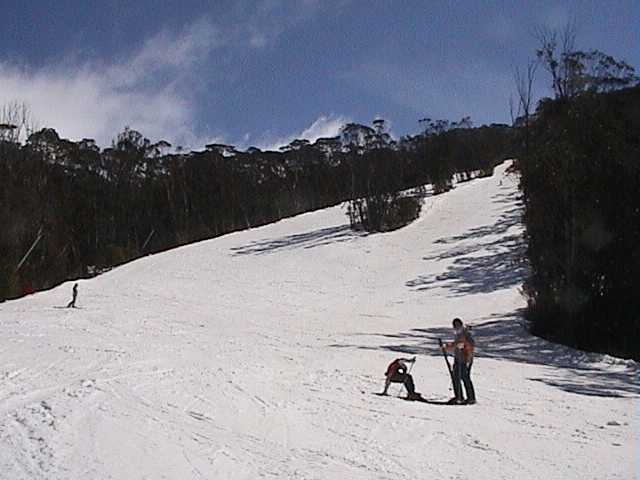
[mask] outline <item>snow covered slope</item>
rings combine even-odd
[[[637,475],[639,372],[636,364],[553,345],[524,333],[518,313],[525,303],[518,291],[524,272],[517,181],[502,165],[492,177],[462,184],[445,195],[426,198],[421,218],[403,230],[377,235],[356,235],[349,230],[341,207],[326,209],[138,260],[91,280],[79,282],[78,309],[62,309],[71,296],[71,283],[16,301],[0,304],[0,478],[5,479],[183,479],[194,478],[227,479],[286,478],[313,479],[629,479]],[[397,356],[417,355],[414,373],[418,390],[429,398],[449,398],[449,377],[436,338],[450,336],[450,321],[456,315],[473,325],[479,349],[473,372],[479,403],[475,406],[440,406],[372,395],[382,389],[384,368]]]

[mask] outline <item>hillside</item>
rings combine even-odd
[[[516,176],[507,174],[505,163],[490,177],[461,184],[445,195],[426,197],[420,220],[395,232],[373,235],[354,234],[341,207],[329,208],[141,259],[79,284],[78,309],[65,309],[72,283],[0,305],[0,479],[126,478],[477,479],[630,479],[637,471],[638,364],[558,346],[526,334],[519,313],[526,303],[518,291],[527,269],[521,261],[523,246]],[[436,339],[451,337],[450,322],[456,315],[472,325],[479,351],[472,371],[479,402],[476,406],[441,406],[374,396],[382,389],[384,368],[397,356],[417,355],[413,372],[418,390],[429,398],[448,399],[450,381]]]

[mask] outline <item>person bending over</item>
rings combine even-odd
[[[382,394],[387,396],[388,389],[391,383],[403,383],[407,391],[407,399],[415,399],[420,397],[420,394],[416,393],[413,378],[408,372],[407,363],[415,363],[415,357],[409,358],[411,359],[399,358],[395,359],[388,367],[385,373],[385,385]]]

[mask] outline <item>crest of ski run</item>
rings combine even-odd
[[[572,350],[527,335],[520,318],[525,302],[519,291],[526,269],[517,177],[506,173],[507,163],[497,167],[492,177],[462,183],[446,194],[425,197],[420,219],[405,228],[385,234],[365,235],[350,231],[343,207],[325,209],[138,260],[93,279],[79,282],[76,308],[64,308],[71,298],[73,282],[0,306],[0,477],[16,479],[199,478],[411,479],[422,478],[524,479],[628,479],[637,474],[638,371],[636,363]],[[412,372],[418,392],[431,401],[450,398],[450,379],[437,339],[451,340],[451,320],[457,316],[472,326],[477,348],[472,372],[478,404],[455,407],[397,400],[404,387],[392,383],[388,398],[371,394],[383,389],[385,367],[396,357],[417,356]]]

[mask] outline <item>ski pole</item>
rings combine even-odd
[[[455,393],[455,384],[453,371],[449,361],[449,359],[443,347],[443,343],[441,339],[439,337],[438,341],[442,352],[445,359],[450,376],[452,382],[452,386]]]

